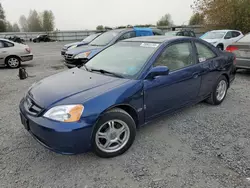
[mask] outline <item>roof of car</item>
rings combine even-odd
[[[12,43],[14,42],[7,39],[1,38],[0,39],[0,40],[8,42],[12,42]]]
[[[213,30],[210,32],[222,32],[235,31],[239,32],[241,31],[235,30],[228,30],[224,29],[226,30]]]
[[[158,43],[162,43],[166,41],[171,40],[183,38],[187,38],[188,37],[176,36],[147,36],[143,37],[137,37],[124,40],[124,41],[129,42],[147,42]]]

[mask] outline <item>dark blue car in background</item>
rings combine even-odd
[[[92,149],[99,157],[113,157],[121,154],[130,148],[135,138],[136,129],[164,114],[170,113],[204,100],[213,105],[218,105],[225,99],[228,89],[235,77],[235,56],[231,53],[221,51],[204,41],[194,38],[180,37],[153,36],[149,37],[139,37],[119,42],[101,52],[80,68],[74,68],[46,78],[33,85],[28,91],[20,104],[21,119],[24,126],[36,140],[51,150],[65,154],[85,152]]]
[[[106,32],[97,38],[87,45],[69,50],[66,52],[65,57],[65,65],[68,67],[73,67],[81,65],[85,63],[94,56],[101,51],[106,48],[114,44],[119,41],[130,38],[142,36],[163,35],[162,31],[158,29],[146,28],[126,28],[124,29],[117,29],[109,31]]]
[[[102,34],[103,33],[97,33],[90,35],[86,37],[86,38],[79,42],[72,43],[64,45],[63,49],[61,51],[61,55],[64,56],[67,50],[71,49],[85,45],[89,44],[92,41]]]

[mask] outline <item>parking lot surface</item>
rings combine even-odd
[[[191,187],[204,188],[236,188],[250,187],[250,140],[250,73],[245,71],[239,72],[222,105],[216,107],[203,103],[182,110],[174,114],[165,116],[138,130],[136,140],[130,150],[123,155],[112,159],[101,159],[90,152],[85,154],[68,156],[57,154],[46,149],[35,141],[25,130],[20,121],[18,104],[25,92],[33,83],[46,77],[68,69],[63,66],[63,60],[59,53],[63,43],[61,42],[29,44],[34,54],[34,60],[23,64],[30,77],[21,81],[17,76],[19,70],[0,68],[0,188],[11,187],[69,187],[90,188],[94,187],[103,188],[144,188],[149,187],[156,188],[165,187],[187,188]]]

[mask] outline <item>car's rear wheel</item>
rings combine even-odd
[[[21,61],[18,57],[12,56],[10,58],[9,56],[6,60],[6,63],[9,68],[19,68],[21,64]]]
[[[207,102],[213,105],[218,105],[222,103],[226,96],[228,88],[228,82],[225,76],[222,75],[217,81],[213,89],[213,91],[210,96],[207,100]]]
[[[134,121],[132,117],[125,111],[121,109],[117,108],[115,108],[103,114],[103,115],[99,120],[96,125],[93,132],[92,141],[93,151],[99,156],[105,158],[115,157],[122,154],[128,150],[130,148],[134,141],[136,133],[136,126]]]

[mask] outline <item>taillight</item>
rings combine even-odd
[[[25,49],[29,54],[31,52],[30,48],[25,48]]]
[[[226,51],[230,52],[234,52],[234,51],[238,50],[238,47],[234,46],[228,46],[226,49]]]

